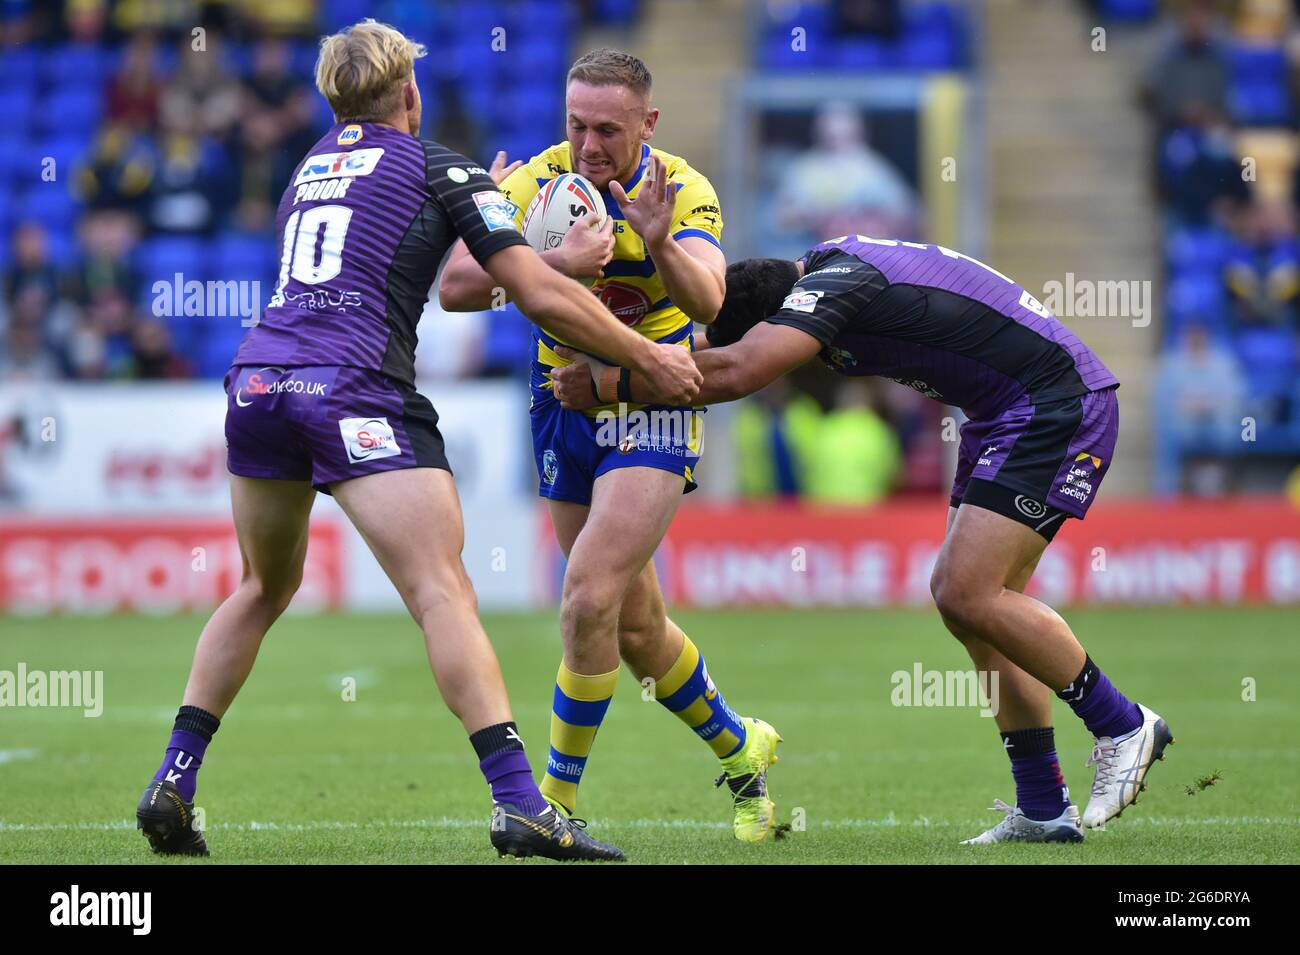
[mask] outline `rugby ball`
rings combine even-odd
[[[533,199],[526,211],[523,221],[523,236],[536,251],[541,252],[558,247],[569,230],[578,219],[587,218],[594,223],[592,228],[599,228],[604,222],[606,211],[602,197],[590,181],[577,173],[564,173],[546,183]]]

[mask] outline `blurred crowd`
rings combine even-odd
[[[88,380],[221,377],[244,330],[238,316],[197,320],[156,308],[156,281],[258,281],[264,303],[276,283],[275,208],[292,168],[334,120],[313,85],[318,36],[372,15],[427,41],[432,54],[416,68],[424,103],[424,134],[476,158],[504,146],[515,156],[553,142],[560,128],[563,78],[577,21],[626,21],[636,16],[640,0],[506,0],[444,4],[413,0],[175,0],[166,3],[141,0],[9,0],[0,6],[0,113],[5,114],[12,149],[0,165],[0,376]],[[495,314],[450,323],[476,336],[463,361],[437,371],[460,375],[517,371],[527,344],[518,316]],[[547,22],[547,31],[516,31],[512,57],[494,57],[486,41],[495,25]],[[519,82],[521,71],[537,86]]]
[[[1154,139],[1153,180],[1161,204],[1166,282],[1163,352],[1155,374],[1156,491],[1166,494],[1185,492],[1215,494],[1242,486],[1253,470],[1300,459],[1300,239],[1297,234],[1300,169],[1300,4],[1285,0],[1186,0],[1166,7],[1142,92]]]

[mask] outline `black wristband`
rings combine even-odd
[[[620,371],[617,392],[617,398],[620,403],[631,403],[631,370],[623,367]]]

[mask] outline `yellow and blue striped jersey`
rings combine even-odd
[[[629,228],[615,199],[607,192],[602,193],[607,212],[614,221],[615,244],[612,259],[604,268],[604,277],[595,281],[591,289],[614,315],[638,332],[657,342],[682,342],[689,346],[692,320],[670,300],[642,239]],[[639,169],[624,189],[630,199],[636,199],[651,155],[657,156],[665,165],[667,177],[678,185],[672,236],[676,239],[697,236],[720,246],[723,223],[718,198],[709,180],[680,158],[643,144]],[[516,170],[500,184],[500,191],[516,205],[515,224],[521,229],[526,208],[546,182],[574,169],[568,142],[553,145]],[[548,369],[568,364],[552,350],[557,340],[539,329],[533,331],[536,344],[532,373],[534,387],[549,388]],[[587,413],[593,416],[610,405],[591,409]]]

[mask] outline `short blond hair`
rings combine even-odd
[[[333,35],[322,38],[316,68],[316,85],[333,110],[336,122],[374,122],[390,118],[401,106],[401,87],[413,75],[413,61],[426,55],[425,45],[412,41],[392,26],[367,18]]]
[[[578,81],[594,86],[623,86],[644,98],[649,98],[652,86],[652,78],[649,70],[641,59],[625,52],[604,48],[586,53],[574,62],[567,76],[566,84]]]

